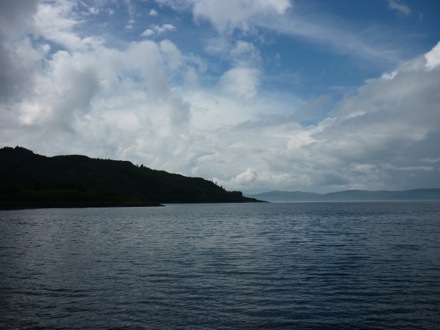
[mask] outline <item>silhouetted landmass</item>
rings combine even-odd
[[[193,178],[152,169],[142,166],[137,166],[127,161],[95,159],[80,155],[75,155],[48,157],[36,154],[31,151],[21,147],[0,149],[0,209],[55,207],[142,206],[158,206],[162,203],[210,203],[233,202],[257,202],[257,200],[243,196],[241,192],[235,191],[229,192],[210,181],[200,178]]]
[[[273,191],[256,194],[249,194],[246,196],[272,202],[284,202],[307,201],[367,201],[418,200],[440,200],[440,189],[414,189],[416,190],[396,191],[377,191],[355,190],[351,190],[322,194],[297,191]]]

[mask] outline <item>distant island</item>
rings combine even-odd
[[[324,194],[296,191],[273,191],[256,194],[247,194],[248,197],[260,199],[271,202],[284,202],[317,201],[371,201],[416,200],[440,200],[440,189],[413,189],[415,190],[395,191],[378,191],[356,190],[349,190]]]
[[[128,161],[101,159],[96,159],[81,155],[71,155],[48,157],[40,155],[22,147],[5,147],[0,150],[0,209],[46,208],[59,207],[99,207],[122,206],[159,206],[165,203],[228,203],[259,202],[255,199],[243,196],[240,191],[227,191],[213,182],[200,178],[188,177],[163,171],[151,169],[142,165],[137,166]]]

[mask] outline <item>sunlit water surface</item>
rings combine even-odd
[[[113,208],[25,210],[0,212],[0,328],[9,329],[280,329],[440,329],[440,202],[395,203],[319,203],[171,205],[161,208]]]

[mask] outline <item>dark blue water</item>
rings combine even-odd
[[[307,329],[440,329],[440,202],[391,203],[324,203],[176,205],[158,208],[47,209],[0,212],[0,328],[9,329]]]

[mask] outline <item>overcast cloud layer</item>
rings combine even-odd
[[[0,146],[23,146],[46,155],[77,153],[95,157],[127,160],[153,168],[214,180],[229,190],[252,192],[272,190],[297,190],[323,192],[350,189],[408,189],[440,186],[440,31],[428,15],[437,8],[415,8],[415,2],[393,0],[370,1],[371,13],[380,11],[380,18],[372,16],[363,21],[337,8],[330,12],[313,1],[263,0],[209,0],[105,1],[30,1],[0,1]]]

